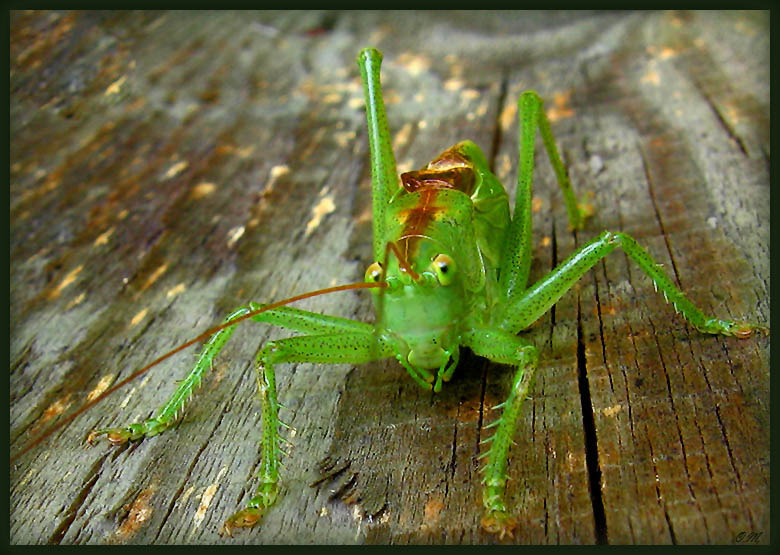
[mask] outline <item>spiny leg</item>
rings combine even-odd
[[[717,319],[707,316],[690,301],[672,282],[644,248],[638,245],[634,239],[625,233],[606,231],[574,253],[555,269],[532,286],[521,296],[506,304],[498,316],[497,324],[502,329],[512,333],[516,333],[530,326],[556,302],[588,270],[617,247],[621,248],[643,271],[652,281],[656,289],[662,292],[667,302],[671,303],[676,311],[691,323],[697,329],[705,333],[718,334],[743,338],[749,337],[753,331],[768,331],[767,327],[751,323]]]
[[[231,536],[233,528],[254,526],[260,521],[265,512],[274,502],[278,493],[280,459],[282,455],[280,428],[282,424],[278,417],[274,365],[280,363],[300,362],[337,364],[342,363],[358,364],[390,357],[394,353],[393,346],[381,339],[376,337],[372,330],[368,333],[337,333],[325,335],[311,335],[288,338],[268,343],[259,351],[256,360],[255,371],[262,411],[261,467],[258,475],[261,481],[256,493],[248,502],[247,507],[232,515],[223,525],[221,532]]]
[[[220,352],[235,330],[236,324],[221,330],[210,337],[206,343],[195,365],[188,375],[179,385],[171,397],[157,412],[154,417],[122,427],[118,427],[93,430],[90,434],[88,439],[90,443],[98,436],[105,434],[110,442],[115,445],[119,445],[131,440],[136,440],[146,437],[152,437],[161,433],[171,426],[185,404],[191,397],[194,390],[199,386],[206,371],[211,368],[214,357]],[[249,312],[250,307],[240,307],[225,318],[224,323],[229,322]]]
[[[586,217],[592,213],[592,209],[587,205],[578,202],[573,190],[553,137],[549,121],[543,108],[543,101],[535,91],[525,91],[518,100],[518,141],[519,145],[517,186],[514,210],[506,241],[507,247],[503,255],[501,265],[502,271],[500,287],[510,297],[523,291],[527,283],[532,256],[532,207],[535,134],[538,127],[564,199],[568,214],[570,227],[574,229],[581,229]]]
[[[484,444],[490,443],[490,448],[479,457],[488,459],[481,470],[483,474],[483,504],[486,512],[480,524],[487,532],[499,534],[500,539],[507,535],[511,536],[516,521],[511,517],[504,498],[507,478],[507,464],[509,448],[513,441],[522,403],[526,398],[533,383],[538,358],[537,349],[516,336],[499,330],[476,329],[464,334],[464,343],[478,355],[500,363],[509,364],[517,367],[509,395],[505,401],[493,408],[503,410],[500,418],[490,424],[487,428],[497,427],[495,433],[479,443]]]
[[[206,371],[211,368],[213,360],[228,341],[235,329],[235,325],[221,330],[210,337],[206,343],[195,365],[188,375],[181,383],[165,405],[161,407],[153,418],[121,427],[94,430],[89,437],[90,442],[104,433],[112,444],[119,445],[131,440],[135,440],[160,434],[173,424],[184,405],[191,397],[194,390],[199,386]],[[374,328],[370,324],[339,317],[319,314],[290,307],[281,307],[250,317],[253,321],[271,324],[304,333],[332,333],[345,332],[372,333]],[[261,304],[250,302],[248,307],[238,308],[225,318],[224,323],[229,322],[249,312],[262,308]]]

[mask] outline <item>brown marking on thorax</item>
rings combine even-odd
[[[475,178],[472,164],[455,149],[450,149],[429,163],[426,168],[401,174],[401,180],[404,187],[409,193],[419,193],[419,199],[415,207],[399,212],[399,219],[404,226],[400,240],[403,244],[404,256],[408,262],[416,252],[416,247],[420,238],[425,235],[430,222],[434,221],[447,208],[435,202],[440,189],[455,189],[470,195],[473,189]]]

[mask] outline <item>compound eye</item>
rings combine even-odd
[[[444,286],[450,285],[453,281],[455,276],[455,262],[451,257],[445,254],[439,254],[432,261],[431,266],[440,284]]]
[[[366,270],[364,278],[365,282],[373,283],[377,283],[381,280],[383,271],[380,262],[374,262]]]

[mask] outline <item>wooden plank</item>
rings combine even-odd
[[[512,192],[517,145],[514,102],[521,91],[533,87],[546,99],[554,130],[577,191],[591,191],[595,214],[584,231],[572,234],[545,154],[536,164],[534,281],[603,229],[626,231],[647,248],[698,306],[714,316],[768,322],[769,66],[768,13],[432,13],[380,12],[179,13],[13,12],[11,16],[11,453],[104,387],[221,320],[228,311],[250,300],[264,301],[360,279],[371,259],[369,170],[360,85],[354,58],[361,47],[372,43],[384,51],[383,82],[400,170],[415,169],[458,140],[469,138],[481,145]],[[438,396],[421,391],[394,362],[349,366],[287,365],[277,373],[283,419],[296,428],[280,500],[258,528],[224,539],[217,534],[222,522],[252,495],[259,456],[259,411],[251,367],[257,346],[286,333],[250,323],[237,331],[174,431],[127,447],[85,446],[88,430],[147,417],[168,397],[196,352],[181,353],[68,425],[11,465],[11,543],[489,543],[496,541],[479,530],[478,443],[491,406],[504,400],[512,371],[464,352],[456,376]],[[509,499],[518,516],[516,543],[769,543],[769,410],[768,339],[715,338],[699,334],[678,317],[622,253],[604,259],[525,334],[541,351],[538,376],[511,453]],[[345,293],[311,299],[303,308],[372,321],[368,294]]]

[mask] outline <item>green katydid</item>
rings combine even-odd
[[[380,86],[381,53],[372,47],[360,51],[358,62],[364,86],[371,158],[374,262],[365,272],[365,282],[321,290],[269,305],[252,303],[231,313],[222,325],[156,360],[93,401],[91,405],[156,363],[205,336],[211,335],[192,371],[153,418],[126,426],[93,431],[91,438],[104,433],[113,444],[154,436],[168,429],[241,320],[250,319],[301,332],[299,336],[270,342],[259,349],[254,370],[262,406],[262,456],[257,495],[224,523],[223,532],[230,534],[233,528],[255,526],[275,501],[279,490],[282,435],[275,381],[277,363],[363,363],[394,357],[420,386],[437,393],[456,371],[461,346],[470,348],[475,354],[515,368],[512,386],[498,419],[489,425],[496,431],[483,442],[483,529],[500,535],[511,534],[515,523],[505,499],[508,454],[523,402],[533,382],[538,357],[536,348],[516,334],[532,325],[595,264],[618,246],[637,264],[682,316],[701,332],[745,338],[765,326],[708,317],[692,304],[636,241],[622,232],[605,232],[582,247],[536,283],[528,287],[531,259],[531,208],[535,134],[539,130],[562,191],[572,230],[582,228],[589,210],[577,200],[558,152],[539,96],[533,91],[524,92],[518,101],[519,151],[516,202],[511,216],[507,192],[488,167],[486,158],[476,145],[468,140],[451,147],[421,170],[403,173],[399,185]],[[357,288],[372,288],[378,320],[371,324],[281,306],[307,296]]]

